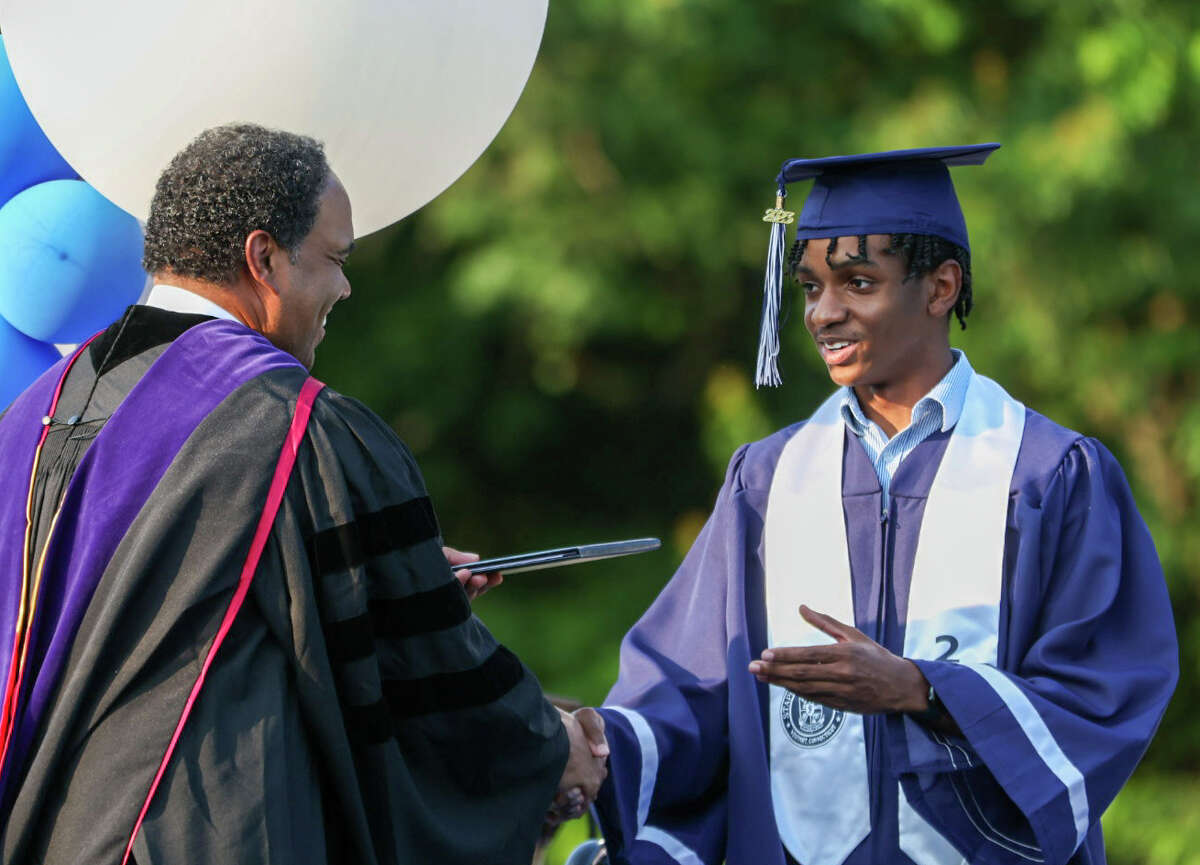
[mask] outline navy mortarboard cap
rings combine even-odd
[[[816,178],[798,219],[797,239],[827,238],[896,233],[928,234],[940,237],[969,250],[966,226],[947,166],[981,164],[1001,145],[990,143],[955,147],[923,148],[857,155],[785,160],[778,176],[776,207],[765,212],[764,221],[773,222],[764,287],[764,302],[755,386],[781,384],[776,362],[779,350],[778,317],[782,287],[786,225],[797,222],[796,213],[784,209],[788,183]]]

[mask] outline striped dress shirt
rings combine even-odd
[[[932,433],[952,429],[960,418],[969,381],[973,371],[964,353],[956,349],[951,349],[956,361],[946,375],[913,407],[910,424],[889,440],[885,432],[865,415],[852,388],[842,388],[841,414],[847,427],[861,443],[872,463],[882,488],[884,512],[888,510],[890,483],[904,458]]]

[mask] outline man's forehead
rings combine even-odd
[[[352,221],[352,211],[348,193],[336,175],[331,172],[325,188],[320,196],[316,226],[333,246],[348,252],[354,245],[354,237]]]
[[[851,259],[861,261],[864,250],[868,257],[873,254],[890,252],[891,234],[871,234],[869,235],[852,235],[833,237],[803,239],[804,249],[801,261],[816,257],[827,261],[831,259],[835,261]],[[863,241],[865,238],[865,250]]]

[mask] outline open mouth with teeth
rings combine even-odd
[[[852,359],[858,343],[856,341],[843,339],[822,338],[817,341],[823,360],[829,365],[838,365],[847,363]]]

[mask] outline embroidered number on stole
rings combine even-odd
[[[949,441],[927,501],[912,577],[904,656],[995,664],[1008,493],[1024,426],[1024,408],[990,380],[974,374],[968,387],[962,415]],[[842,464],[844,429],[836,393],[785,446],[773,479],[765,522],[765,568],[768,640],[771,646],[824,645],[833,640],[804,622],[797,612],[801,602],[846,622],[854,621],[847,537],[842,506]],[[771,685],[769,726],[772,794],[776,821],[784,844],[801,865],[840,865],[870,832],[868,768],[861,715],[833,711]],[[900,848],[919,865],[945,865],[963,861],[953,847],[907,803],[902,789],[899,794]]]

